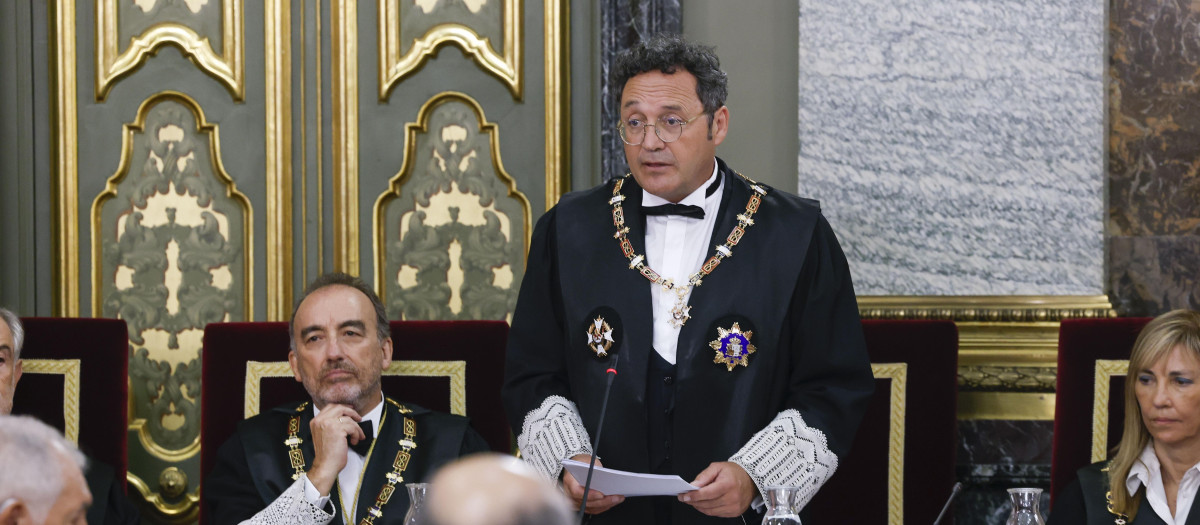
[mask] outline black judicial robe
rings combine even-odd
[[[841,458],[846,454],[874,386],[847,262],[817,203],[769,188],[753,222],[727,258],[690,294],[691,318],[680,330],[677,353],[671,459],[675,472],[689,482],[712,462],[726,461],[782,411],[796,408],[809,426],[824,432],[830,449]],[[651,282],[630,267],[615,236],[611,199],[614,180],[595,188],[567,195],[537,222],[509,338],[503,394],[507,416],[515,432],[521,432],[525,417],[551,395],[574,401],[591,438],[595,437],[608,367],[617,369],[597,454],[608,468],[650,473],[647,437],[647,419],[646,398],[647,372],[652,342]],[[715,245],[724,243],[753,193],[750,183],[717,159],[725,186],[706,261]],[[718,327],[728,330],[735,320],[757,348],[746,367],[714,363],[715,352],[708,344],[718,338]],[[640,210],[642,191],[632,176],[626,176],[622,191],[625,222],[636,254],[645,254],[645,218]],[[591,523],[652,524],[651,498],[632,498],[593,518]],[[614,355],[600,359],[587,345],[586,329],[600,311],[614,327]],[[674,524],[743,523],[740,518],[722,520],[703,515],[671,497]]]
[[[122,490],[113,468],[107,464],[94,461],[89,457],[85,476],[88,486],[93,498],[93,504],[88,509],[86,517],[89,524],[98,525],[135,525],[141,523],[139,511]]]
[[[248,519],[268,506],[294,482],[286,444],[288,422],[301,402],[278,407],[238,423],[238,431],[219,449],[217,465],[204,481],[203,491],[209,521],[214,524],[235,524]],[[383,516],[376,524],[401,524],[410,504],[405,483],[426,482],[439,467],[461,456],[488,450],[487,442],[469,426],[468,418],[433,411],[411,404],[402,405],[413,412],[404,415],[390,399],[384,401],[383,419],[372,452],[365,459],[365,468],[355,513],[356,522],[364,516],[379,494],[400,447],[397,441],[404,439],[403,422],[405,416],[411,417],[416,425],[416,447],[411,451],[412,457],[400,483],[382,510]],[[314,416],[311,404],[302,411],[298,436],[304,441],[301,445],[306,469],[311,467],[315,454],[309,425]],[[338,508],[333,523],[343,523],[342,508],[336,484],[331,493],[331,503]]]
[[[1112,525],[1118,517],[1107,511],[1108,473],[1103,471],[1109,462],[1105,461],[1092,464],[1079,470],[1076,479],[1069,484],[1055,497],[1048,521],[1049,525]],[[1129,521],[1127,525],[1165,525],[1165,523],[1143,499],[1139,509],[1133,520]],[[1193,503],[1185,525],[1200,525],[1200,510],[1196,506],[1196,499]]]

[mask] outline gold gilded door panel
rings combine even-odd
[[[532,222],[569,187],[568,2],[530,3],[523,0],[422,0],[415,2],[188,0],[52,0],[32,24],[47,29],[50,141],[51,282],[48,291],[55,315],[117,317],[130,327],[129,485],[148,522],[187,523],[196,520],[198,493],[201,335],[206,322],[287,320],[297,290],[317,274],[338,268],[379,281],[393,264],[396,289],[385,297],[403,302],[416,281],[399,278],[418,269],[419,251],[401,227],[422,223],[426,231],[454,230],[453,270],[463,274],[443,303],[430,303],[428,318],[506,318],[522,275]],[[457,220],[435,223],[414,198],[416,188],[442,188],[429,177],[450,177],[446,191],[427,191],[430,204],[443,205],[448,194],[459,200]],[[422,150],[452,164],[434,171],[419,163]],[[397,218],[375,227],[376,201]],[[376,253],[391,236],[403,247]],[[407,128],[424,121],[427,133],[410,135]]]
[[[357,135],[344,138],[344,155],[357,158],[334,171],[335,197],[335,238],[344,239],[334,268],[373,277],[391,317],[409,319],[509,319],[524,271],[532,223],[568,189],[569,141],[568,1],[528,2],[521,0],[377,0],[371,13],[357,12],[349,21],[374,18],[372,27],[359,26],[354,41],[333,40],[333,59],[357,65],[358,76],[335,77],[333,91],[358,96],[336,108],[334,138],[342,136],[337,121]],[[353,209],[361,201],[376,204]],[[357,86],[344,81],[357,77]]]
[[[203,328],[209,322],[284,319],[290,310],[292,287],[292,145],[291,6],[286,0],[155,0],[79,2],[56,0],[47,11],[51,61],[53,280],[54,311],[57,315],[111,317],[126,320],[130,333],[128,450],[130,494],[151,523],[194,523],[199,502],[200,362]]]

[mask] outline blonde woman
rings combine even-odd
[[[1122,439],[1112,460],[1093,464],[1080,470],[1075,480],[1056,498],[1050,517],[1052,525],[1075,524],[1200,524],[1200,508],[1193,508],[1200,483],[1200,312],[1176,310],[1157,317],[1143,329],[1132,350],[1125,389],[1125,421]]]

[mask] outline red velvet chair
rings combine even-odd
[[[1064,319],[1060,325],[1051,480],[1051,498],[1074,478],[1077,470],[1093,462],[1107,458],[1109,451],[1119,443],[1124,419],[1124,393],[1127,362],[1137,336],[1151,318],[1105,318],[1101,319]],[[1105,379],[1097,388],[1097,375]],[[1094,429],[1107,429],[1095,434]]]
[[[391,326],[393,345],[393,364],[382,378],[382,389],[387,396],[435,410],[469,416],[472,425],[496,452],[512,452],[511,435],[499,397],[503,375],[508,326],[504,321],[392,321]],[[284,403],[308,399],[308,395],[301,384],[295,381],[287,363],[289,338],[287,322],[212,323],[205,328],[202,358],[201,445],[201,471],[203,477],[215,466],[218,448],[233,434],[240,420]],[[201,504],[201,522],[205,523]]]
[[[128,406],[128,374],[129,352],[127,326],[124,321],[112,319],[67,318],[23,318],[22,323],[26,333],[21,355],[23,374],[15,391],[13,413],[33,416],[60,430],[87,455],[112,467],[123,491],[126,487]]]
[[[840,459],[838,470],[808,506],[813,523],[865,523],[899,525],[905,523],[932,523],[941,509],[940,502],[949,495],[955,482],[957,362],[958,340],[957,328],[952,321],[897,321],[872,320],[863,322],[864,333],[876,380],[874,393],[848,456]]]

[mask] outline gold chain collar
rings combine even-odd
[[[624,181],[631,175],[627,174],[616,182],[613,189],[613,196],[609,202],[613,207],[612,211],[613,221],[616,231],[614,238],[618,240],[623,253],[630,262],[629,267],[653,283],[661,286],[665,291],[673,291],[677,296],[672,312],[671,325],[676,328],[682,327],[690,317],[691,306],[684,300],[693,287],[700,286],[703,278],[711,274],[723,259],[731,257],[733,248],[741,239],[747,229],[754,224],[753,216],[758,210],[767,191],[764,187],[740,174],[739,175],[751,182],[752,193],[746,205],[744,213],[737,215],[738,223],[727,237],[725,244],[715,245],[713,255],[704,263],[700,269],[689,277],[687,284],[679,285],[663,277],[649,266],[644,255],[637,254],[627,236],[629,229],[625,224],[622,202],[626,199],[621,192]]]
[[[1107,511],[1117,517],[1114,522],[1115,525],[1126,525],[1128,518],[1126,515],[1115,511],[1113,507],[1112,500],[1112,495],[1111,491],[1106,493]]]
[[[395,490],[395,485],[404,481],[403,474],[411,460],[411,450],[416,448],[416,423],[411,417],[404,417],[404,439],[397,441],[401,448],[393,462],[393,469],[385,477],[385,482],[373,504],[367,511],[367,515],[360,520],[359,525],[374,525],[374,521],[382,516],[382,508],[390,499]],[[298,437],[301,415],[310,403],[304,402],[296,409],[288,424],[288,437],[283,443],[289,447],[289,457],[292,467],[296,470],[291,479],[295,480],[305,473],[305,462],[299,446],[304,441]],[[391,399],[385,400],[396,407],[401,414],[409,414],[413,411]]]

